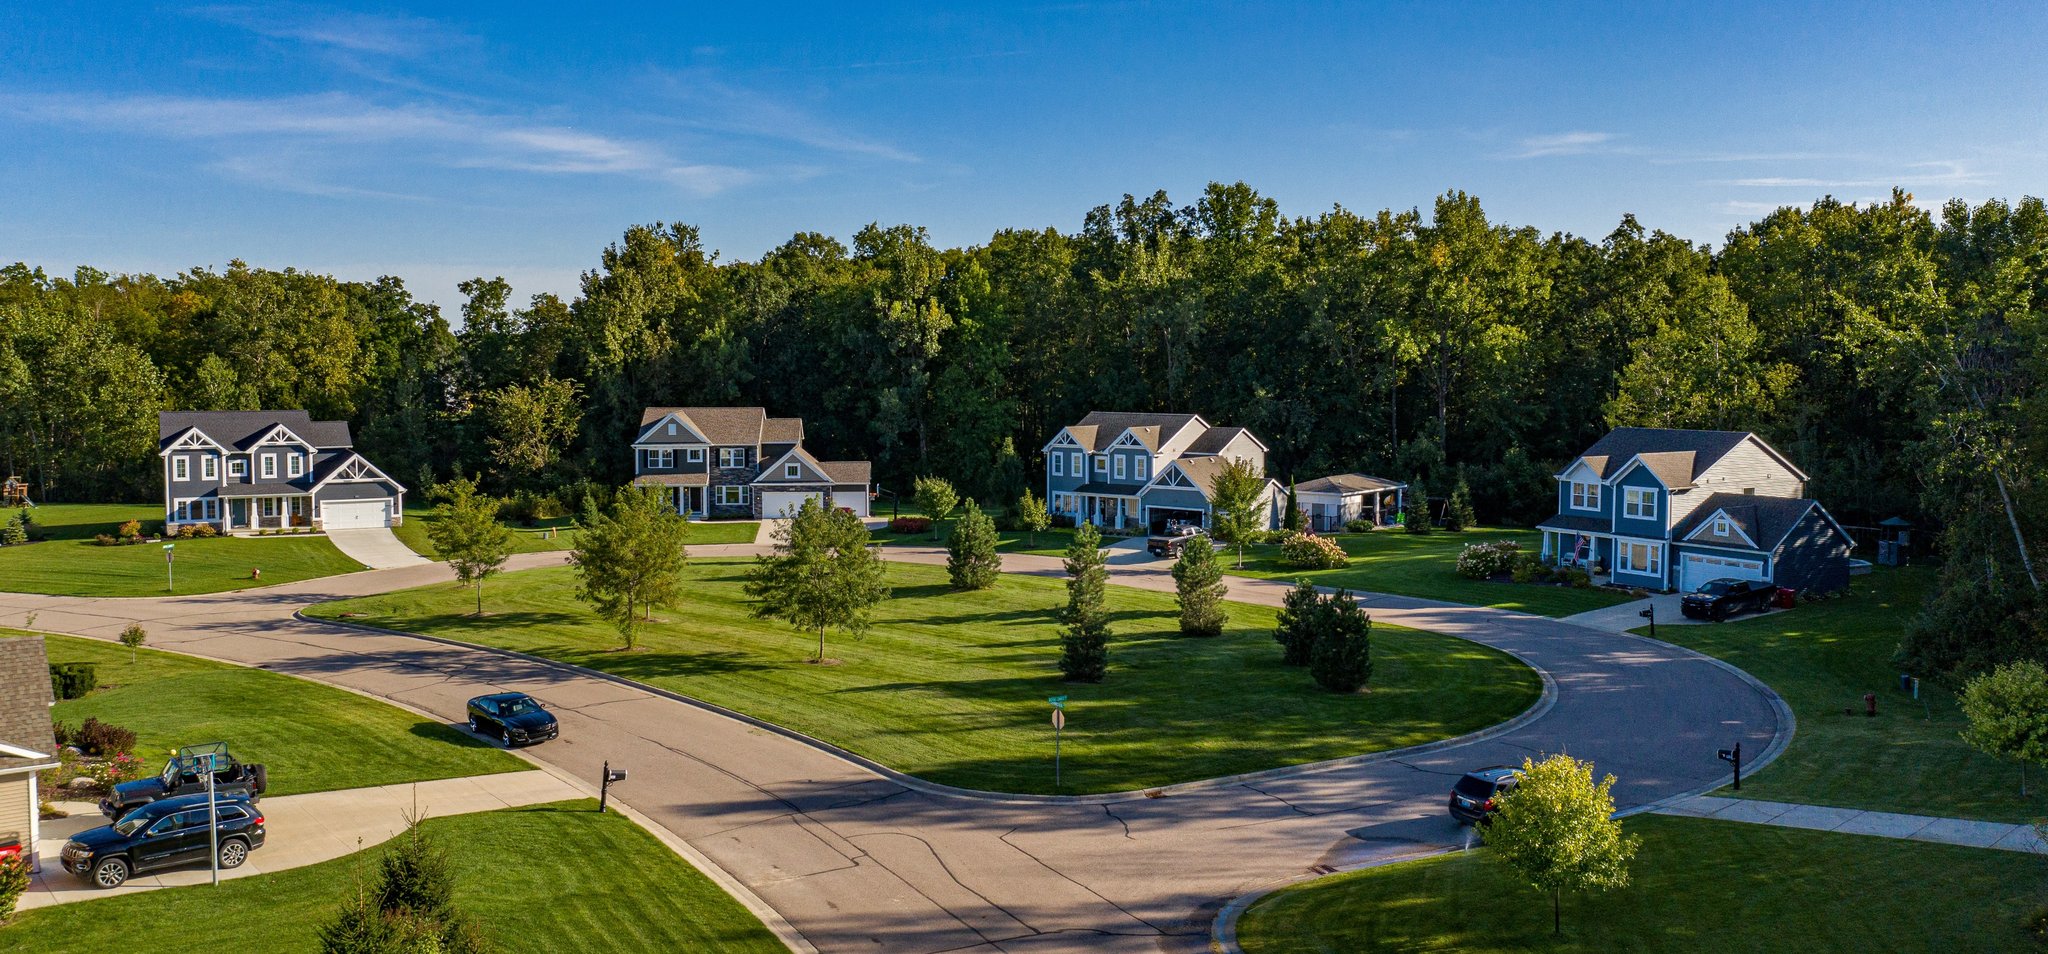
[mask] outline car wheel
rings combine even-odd
[[[509,729],[501,727],[500,732],[501,741],[508,749],[512,744],[512,740]]]
[[[249,851],[248,845],[239,838],[226,840],[219,847],[219,866],[224,869],[229,869],[238,867],[247,859]]]
[[[478,722],[475,716],[471,715],[468,719],[468,727],[472,733],[481,734]]]
[[[119,887],[128,879],[130,872],[129,864],[122,858],[108,858],[99,862],[93,870],[93,882],[98,888],[109,889]]]

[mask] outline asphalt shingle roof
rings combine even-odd
[[[1682,541],[1719,511],[1725,511],[1732,522],[1762,550],[1773,550],[1816,503],[1812,499],[1758,496],[1735,493],[1716,493],[1705,498],[1679,526],[1674,529],[1673,538]]]
[[[1127,429],[1134,428],[1150,429],[1149,433],[1139,433],[1140,440],[1150,439],[1149,448],[1156,449],[1161,442],[1171,441],[1180,431],[1198,419],[1197,415],[1186,414],[1093,411],[1084,417],[1077,426],[1068,428],[1091,452],[1103,450]],[[1082,428],[1093,428],[1092,432],[1083,437]]]
[[[313,421],[305,410],[265,410],[261,411],[160,411],[160,450],[169,446],[170,441],[194,426],[217,443],[237,449],[246,449],[276,426],[282,425],[317,448],[346,448],[352,446],[349,425],[344,421]]]
[[[760,407],[648,407],[642,412],[641,429],[672,413],[678,415],[711,444],[756,446],[763,441],[763,428],[767,419],[765,409]]]
[[[1684,486],[1691,486],[1694,479],[1751,436],[1748,432],[1623,427],[1612,430],[1579,456],[1604,479],[1611,477],[1637,455],[1676,453],[1688,453],[1692,455],[1684,474]],[[1679,470],[1677,464],[1666,462],[1674,476]],[[1662,479],[1666,473],[1653,467]]]
[[[40,764],[54,759],[56,747],[51,718],[52,690],[44,641],[40,636],[0,638],[0,742],[52,756],[51,760],[0,757],[0,770]]]
[[[1294,488],[1297,493],[1339,494],[1360,493],[1389,490],[1406,487],[1406,484],[1361,473],[1348,473],[1327,476],[1301,483]]]

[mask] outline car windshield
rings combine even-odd
[[[1699,588],[1698,592],[1703,594],[1716,596],[1724,594],[1730,591],[1731,587],[1730,582],[1717,580],[1706,583]]]
[[[530,698],[521,697],[514,699],[500,701],[499,707],[500,715],[513,716],[540,710],[540,705]]]
[[[1486,779],[1472,775],[1467,775],[1459,780],[1454,789],[1455,793],[1469,798],[1478,799],[1490,797],[1494,791],[1494,783]]]
[[[113,826],[114,830],[124,837],[133,835],[155,819],[146,812],[138,809],[124,817]]]

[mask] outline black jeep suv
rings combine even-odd
[[[156,776],[117,784],[108,798],[102,799],[99,808],[111,820],[121,819],[137,808],[160,800],[206,792],[206,774],[212,773],[216,793],[223,797],[240,797],[252,801],[258,800],[267,787],[267,771],[263,765],[241,763],[230,754],[224,742],[182,747]]]
[[[130,812],[114,824],[83,831],[66,842],[60,854],[62,868],[102,888],[119,887],[133,874],[208,861],[210,845],[217,841],[209,836],[209,813],[207,795],[159,799]],[[239,867],[253,850],[262,846],[265,840],[264,816],[254,803],[243,797],[216,795],[214,811],[217,818],[218,863],[223,870]]]

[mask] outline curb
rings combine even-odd
[[[1444,847],[1434,847],[1410,853],[1384,858],[1336,869],[1331,872],[1278,880],[1232,899],[1218,913],[1212,924],[1210,934],[1210,950],[1216,954],[1245,954],[1237,939],[1237,926],[1243,914],[1265,897],[1292,886],[1338,875],[1435,857],[1454,852],[1460,849]]]
[[[1513,718],[1463,735],[1407,747],[1233,775],[1118,792],[1087,795],[1044,795],[976,790],[935,783],[902,772],[858,754],[772,722],[693,697],[592,668],[517,651],[435,636],[395,630],[355,622],[308,616],[300,609],[292,617],[302,622],[422,640],[463,649],[496,654],[621,685],[717,714],[835,756],[913,791],[934,797],[1005,804],[1071,806],[1098,806],[1331,771],[1428,754],[1479,742],[1516,730],[1546,714],[1556,701],[1557,687],[1551,675],[1519,655],[1498,649],[1537,673],[1543,686],[1538,700]]]

